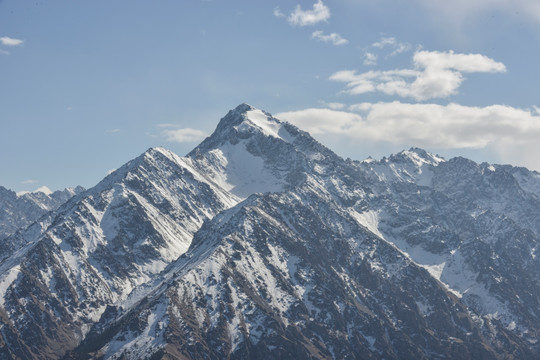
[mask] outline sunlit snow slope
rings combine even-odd
[[[214,132],[184,158],[161,148],[151,149],[24,230],[7,239],[18,244],[12,256],[0,261],[0,358],[94,358],[117,359],[168,358],[395,359],[528,359],[539,358],[540,318],[540,260],[537,255],[540,232],[540,175],[522,168],[475,163],[462,157],[448,160],[416,148],[380,160],[346,161],[299,129],[249,105],[243,103],[223,117]]]

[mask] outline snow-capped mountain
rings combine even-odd
[[[33,192],[26,192],[18,194],[1,186],[0,187],[0,240],[14,233],[19,229],[28,226],[49,211],[57,209],[59,206],[75,195],[85,190],[80,186],[73,188],[67,188],[61,191],[57,191],[50,193],[42,190]]]
[[[28,358],[57,358],[81,341],[91,326],[97,321],[108,306],[126,298],[134,288],[148,281],[188,249],[193,235],[205,220],[238,202],[237,198],[225,192],[194,170],[188,159],[183,159],[166,150],[158,148],[149,150],[108,176],[97,185],[69,201],[19,235],[22,244],[17,252],[0,264],[0,304],[5,311],[5,322],[1,332],[5,341],[4,356],[14,356],[20,354]]]
[[[0,358],[74,358],[138,359],[147,358],[307,358],[418,359],[425,358],[504,359],[531,359],[540,357],[540,262],[537,256],[540,225],[540,175],[522,168],[478,164],[462,158],[447,160],[417,148],[381,160],[345,161],[302,131],[244,103],[224,116],[213,133],[183,159],[161,148],[150,150],[18,234],[18,251],[0,263]]]
[[[419,265],[425,268],[468,306],[470,311],[494,319],[534,343],[536,338],[540,321],[540,262],[537,256],[540,234],[540,203],[536,189],[540,183],[540,174],[521,168],[481,164],[462,158],[455,158],[447,161],[419,149],[411,149],[377,162],[364,162],[357,164],[367,172],[378,178],[387,180],[385,184],[389,189],[370,200],[370,212],[381,237],[390,241]]]

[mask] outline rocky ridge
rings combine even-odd
[[[183,159],[163,149],[151,149],[79,196],[27,229],[13,258],[0,262],[0,354],[8,358],[165,358],[410,358],[531,359],[539,356],[540,263],[536,256],[538,245],[539,175],[526,169],[475,163],[461,158],[446,160],[416,148],[383,159],[360,162],[343,160],[302,131],[244,103],[224,116],[214,133]]]

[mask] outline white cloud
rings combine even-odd
[[[34,192],[41,192],[47,195],[51,195],[53,192],[46,186],[42,186],[33,191]]]
[[[345,108],[346,106],[346,104],[337,102],[331,102],[319,101],[319,102],[321,105],[334,110],[340,110]]]
[[[302,10],[301,6],[297,5],[294,11],[289,15],[287,19],[290,24],[298,26],[303,26],[314,25],[321,22],[326,21],[330,18],[330,13],[329,8],[321,1],[323,0],[318,0],[313,6],[312,10]]]
[[[377,65],[377,55],[369,52],[366,52],[364,55],[364,59],[363,64],[366,65],[370,66]]]
[[[30,179],[26,180],[25,180],[20,183],[22,184],[35,184],[39,182],[38,180]]]
[[[338,34],[336,33],[332,33],[328,35],[326,35],[321,31],[319,30],[312,33],[312,38],[323,42],[329,42],[333,44],[334,45],[343,45],[348,43],[348,40],[343,38]]]
[[[314,108],[307,109],[298,111],[286,112],[275,114],[276,118],[287,121],[314,135],[323,134],[332,134],[347,135],[352,136],[348,132],[355,124],[359,124],[363,121],[360,115],[353,113],[328,109]]]
[[[279,7],[275,7],[273,11],[274,16],[277,17],[285,17],[286,15],[281,11]]]
[[[382,37],[380,41],[373,43],[372,46],[373,47],[381,49],[387,46],[392,46],[396,45],[397,41],[394,37]]]
[[[373,104],[365,102],[367,103],[362,103],[356,104],[349,106],[349,110],[355,112],[364,112],[369,110],[372,106],[372,105]]]
[[[0,37],[0,43],[5,46],[19,46],[23,44],[24,42],[23,40],[12,38],[4,36],[5,37]]]
[[[463,72],[505,72],[506,70],[505,66],[501,63],[480,54],[457,54],[452,51],[447,52],[427,51],[419,51],[415,53],[413,60],[415,63],[424,68],[428,69],[439,68],[454,69]]]
[[[195,142],[204,139],[207,135],[206,133],[200,130],[191,128],[182,128],[180,129],[167,129],[162,132],[162,135],[165,137],[166,141],[177,142],[181,143],[186,142]],[[161,124],[160,127],[170,127],[170,124]]]
[[[345,104],[336,102],[330,102],[332,103],[327,103],[327,106],[331,109],[335,110],[339,110],[345,108]]]
[[[391,57],[407,51],[411,49],[411,45],[407,43],[403,43],[398,41],[393,37],[382,37],[379,41],[372,44],[371,46],[378,49],[382,49],[388,47],[392,49],[391,53],[386,56]]]
[[[387,56],[391,57],[402,53],[410,50],[411,48],[410,44],[404,43],[398,43],[394,48],[394,50]]]
[[[443,149],[491,149],[497,152],[502,160],[538,169],[537,156],[540,151],[540,115],[533,109],[521,109],[503,105],[495,105],[484,107],[472,107],[455,104],[442,105],[434,104],[412,104],[397,102],[388,102],[384,103],[365,103],[354,105],[349,108],[360,113],[324,109],[310,109],[276,114],[276,117],[290,122],[315,135],[339,135],[347,138],[375,142],[391,143],[405,147],[412,146]]]
[[[452,51],[447,52],[429,51],[417,51],[413,56],[414,69],[405,69],[385,71],[371,71],[360,74],[353,70],[338,71],[331,76],[330,80],[347,83],[345,93],[356,95],[371,92],[381,92],[386,94],[412,98],[420,101],[435,98],[445,98],[456,93],[464,79],[462,73],[484,72],[491,73],[506,71],[505,65],[481,54],[457,54]]]
[[[110,129],[106,130],[106,133],[117,133],[121,131],[121,129],[116,128],[114,129]]]

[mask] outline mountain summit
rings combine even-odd
[[[207,173],[218,184],[223,188],[241,198],[245,198],[254,193],[275,192],[296,186],[305,180],[305,175],[325,162],[337,162],[339,157],[319,143],[308,134],[288,123],[282,122],[263,111],[246,104],[241,104],[222,118],[213,134],[207,138],[187,156],[200,171]]]
[[[17,246],[10,257],[0,261],[0,358],[80,359],[89,358],[119,359],[172,358],[390,359],[453,358],[472,359],[531,359],[540,357],[540,259],[537,255],[540,238],[540,176],[523,168],[475,163],[462,158],[446,160],[416,147],[384,159],[359,162],[342,159],[303,131],[249,105],[243,103],[223,117],[214,132],[184,158],[162,148],[152,148],[17,234]]]

